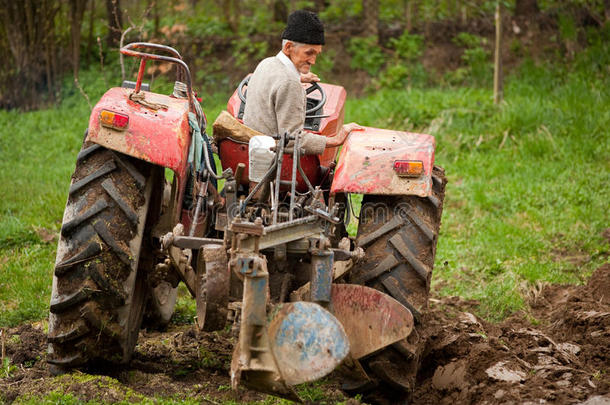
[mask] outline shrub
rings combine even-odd
[[[386,59],[384,53],[379,45],[378,45],[376,36],[371,36],[369,37],[357,37],[350,39],[348,46],[348,52],[352,57],[350,65],[352,69],[362,69],[372,76],[376,76],[384,64]]]
[[[451,73],[448,76],[449,81],[456,83],[468,81],[472,84],[479,85],[485,85],[490,83],[492,77],[492,66],[490,62],[490,54],[484,47],[487,43],[486,38],[463,32],[454,37],[453,42],[465,48],[461,58],[466,66]]]
[[[390,47],[394,49],[398,58],[411,61],[415,60],[421,56],[423,52],[423,38],[421,35],[411,34],[407,31],[405,31],[399,38],[390,38],[389,43]]]

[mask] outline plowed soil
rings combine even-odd
[[[533,294],[528,314],[516,314],[498,325],[486,322],[472,314],[478,303],[457,297],[432,299],[430,312],[426,319],[428,343],[413,400],[414,404],[459,404],[466,403],[489,404],[536,404],[545,403],[562,404],[585,403],[589,405],[610,403],[610,263],[597,270],[585,286],[548,285]],[[246,402],[264,399],[263,395],[247,390],[231,391],[228,372],[234,339],[230,332],[216,333],[200,333],[192,326],[177,326],[164,333],[142,331],[133,361],[122,369],[91,370],[55,377],[50,375],[46,366],[46,338],[43,322],[5,330],[2,338],[5,355],[12,366],[3,368],[0,378],[0,401],[7,403],[53,392],[85,401],[94,400],[112,403],[124,400],[131,402],[155,398],[189,399],[203,403]],[[312,403],[334,403],[347,400],[340,391],[340,384],[331,376],[322,387],[326,399],[312,398]]]

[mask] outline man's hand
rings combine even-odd
[[[327,138],[326,148],[338,146],[343,144],[349,134],[353,131],[363,131],[364,129],[363,127],[356,123],[353,122],[348,124],[344,124],[337,135],[333,137]]]
[[[303,74],[305,73],[300,73],[300,79],[301,83],[310,83],[319,82],[320,80],[318,76],[312,72],[310,70],[310,72]]]
[[[363,127],[358,124],[354,122],[346,124],[345,123],[342,127],[342,131],[344,131],[348,134],[353,131],[363,131],[364,129]]]

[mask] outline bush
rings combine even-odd
[[[487,43],[487,39],[482,37],[464,32],[453,38],[453,42],[465,48],[461,58],[465,66],[447,74],[448,82],[455,84],[469,83],[475,85],[488,85],[493,77],[492,70],[492,66],[490,62],[490,53],[484,47]]]
[[[400,59],[408,60],[410,61],[415,60],[421,56],[423,52],[423,38],[421,35],[411,34],[407,31],[405,31],[399,38],[390,38],[389,43],[390,47],[396,51],[396,56]]]
[[[355,37],[350,40],[348,46],[348,52],[352,57],[350,67],[354,69],[362,69],[372,76],[376,76],[386,61],[385,55],[380,46],[378,45],[376,36],[372,36],[368,37]]]
[[[269,44],[266,42],[254,42],[248,37],[245,37],[236,39],[231,42],[233,47],[233,55],[235,59],[235,67],[244,67],[249,61],[262,59],[268,54]]]
[[[423,54],[423,37],[419,35],[412,35],[405,31],[400,37],[389,39],[389,46],[395,50],[393,59],[379,76],[379,78],[375,83],[378,87],[392,89],[399,89],[407,87],[409,84],[414,82],[422,84],[427,81],[427,73],[418,58]]]

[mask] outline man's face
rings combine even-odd
[[[284,51],[291,60],[299,72],[304,74],[309,73],[311,66],[315,64],[317,56],[322,52],[322,45],[313,45],[305,44],[300,46],[288,41],[285,46]]]

